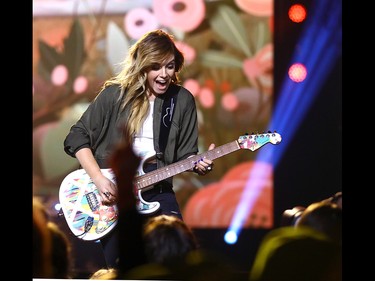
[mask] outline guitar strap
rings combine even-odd
[[[179,89],[180,91],[180,85],[178,88],[174,87],[170,87],[171,91],[166,97],[168,97],[164,100],[162,110],[162,116],[160,125],[159,144],[160,151],[163,156],[164,152],[168,140],[171,124],[172,126],[172,120],[178,95]]]

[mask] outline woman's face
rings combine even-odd
[[[159,64],[154,64],[151,68],[147,73],[147,78],[148,88],[152,95],[157,95],[164,94],[167,90],[170,84],[175,73],[175,66],[174,55],[170,55],[164,61]]]

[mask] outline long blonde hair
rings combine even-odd
[[[115,84],[120,85],[121,93],[120,98],[126,93],[125,97],[122,102],[121,108],[124,109],[126,105],[131,104],[131,108],[129,117],[125,124],[128,131],[126,135],[130,138],[135,133],[139,131],[145,118],[146,118],[149,108],[148,98],[146,93],[147,73],[153,65],[158,64],[163,61],[173,53],[175,61],[175,73],[172,79],[173,83],[180,83],[177,73],[182,69],[184,63],[184,56],[177,48],[171,35],[162,30],[158,29],[147,33],[143,36],[134,44],[130,48],[127,56],[123,63],[123,68],[119,74],[103,83],[103,88]]]

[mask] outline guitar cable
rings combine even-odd
[[[85,222],[84,228],[84,232],[81,234],[76,236],[79,237],[80,237],[84,235],[90,230],[93,225],[93,222],[94,218],[90,216],[90,217],[87,218]]]

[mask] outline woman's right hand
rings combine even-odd
[[[98,190],[102,200],[102,204],[107,205],[112,205],[117,202],[117,194],[118,196],[117,188],[116,184],[106,177],[107,176],[102,175],[100,177],[96,178],[93,180]]]
[[[92,180],[97,188],[100,196],[104,205],[113,205],[117,200],[118,195],[117,188],[116,184],[114,183],[108,178],[103,174],[97,162],[94,157],[92,152],[90,148],[84,147],[76,152],[75,156],[79,161],[81,165],[90,176]]]

